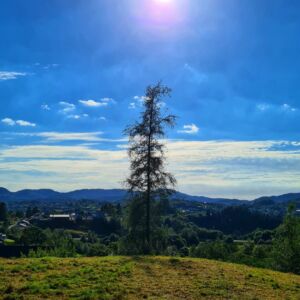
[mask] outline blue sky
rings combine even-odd
[[[168,133],[169,167],[177,177],[179,190],[200,195],[232,197],[251,199],[261,195],[300,191],[300,123],[299,80],[300,58],[300,5],[299,1],[259,0],[198,0],[63,0],[3,0],[0,4],[0,121],[0,184],[11,189],[51,187],[63,191],[75,188],[120,187],[128,168],[123,130],[126,125],[136,119],[140,110],[140,100],[147,85],[161,80],[173,89],[172,99],[167,99],[168,110],[179,116],[177,127]]]

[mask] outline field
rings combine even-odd
[[[0,259],[0,299],[7,299],[151,299],[268,299],[300,299],[300,276],[233,264],[201,259],[186,259],[159,257],[105,257],[103,258],[63,258],[20,259],[10,260]]]

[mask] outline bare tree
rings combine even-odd
[[[158,195],[169,193],[169,187],[174,187],[176,183],[174,176],[165,170],[164,166],[165,162],[164,145],[160,140],[165,137],[165,127],[171,127],[175,126],[176,116],[168,114],[164,115],[162,107],[164,106],[162,99],[167,96],[170,96],[171,91],[169,87],[163,86],[160,82],[153,86],[148,86],[143,100],[144,109],[141,113],[140,120],[125,129],[124,133],[129,136],[129,148],[128,153],[131,164],[130,168],[131,172],[126,182],[130,192],[141,195],[145,201],[146,208],[145,225],[145,235],[148,248],[151,247],[151,203]]]

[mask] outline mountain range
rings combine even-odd
[[[121,202],[126,196],[126,190],[120,189],[84,189],[67,192],[59,192],[49,189],[26,189],[15,192],[11,192],[5,188],[0,188],[0,201],[57,201],[74,200],[72,201],[81,200],[93,200],[103,202]],[[250,201],[246,200],[219,198],[212,198],[201,196],[193,196],[179,192],[175,192],[172,196],[173,199],[177,199],[196,202],[229,205],[252,204],[268,204],[273,203],[275,204],[288,202],[298,200],[300,199],[300,193],[292,193],[276,196],[267,196],[258,198]]]

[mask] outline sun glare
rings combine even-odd
[[[187,9],[188,7],[187,2],[183,2],[178,0],[151,0],[147,1],[140,1],[131,9],[140,23],[141,26],[152,32],[155,32],[159,34],[168,32],[169,34],[179,32],[180,28],[183,28],[183,24],[186,19],[187,15]]]

